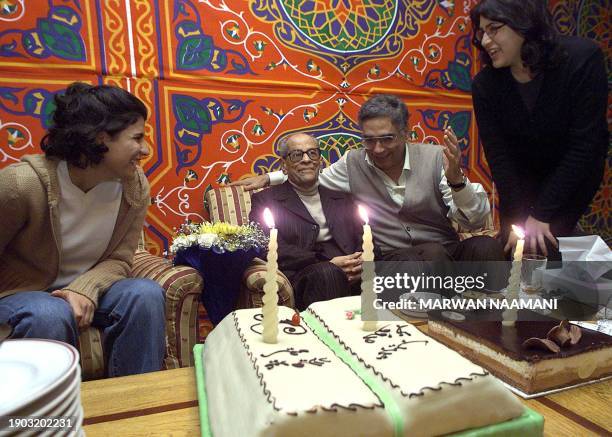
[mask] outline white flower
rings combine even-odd
[[[174,239],[173,243],[170,248],[171,252],[175,253],[179,250],[190,246],[191,245],[189,241],[187,236],[179,236]]]
[[[197,236],[197,241],[200,246],[205,248],[209,248],[215,244],[219,241],[219,239],[217,235],[213,233],[205,233]]]

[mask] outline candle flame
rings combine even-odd
[[[514,225],[512,225],[512,229],[515,234],[520,238],[518,239],[523,239],[525,238],[525,234],[523,229],[521,227]]]
[[[274,228],[275,226],[274,218],[269,208],[265,207],[263,215],[264,221],[269,228]]]
[[[366,209],[363,205],[359,204],[358,207],[358,211],[359,215],[363,221],[367,224],[369,223],[369,219],[368,214]]]

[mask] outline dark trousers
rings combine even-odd
[[[286,275],[290,281],[294,290],[294,294],[296,307],[299,311],[305,310],[311,303],[359,294],[360,288],[360,282],[349,284],[348,279],[343,270],[330,262],[325,260],[330,260],[335,257],[347,255],[338,245],[334,239],[322,242],[318,242],[315,246],[315,250],[322,261],[318,263],[312,264],[296,272],[287,272]]]
[[[500,241],[487,236],[476,236],[444,246],[439,243],[426,243],[403,249],[399,249],[384,253],[376,261],[382,261],[380,270],[377,263],[377,274],[387,275],[407,271],[412,275],[429,274],[460,274],[476,276],[486,273],[488,279],[486,289],[499,290],[507,284],[508,274],[508,267],[503,263],[505,256]],[[457,261],[466,263],[461,264],[461,271],[457,272],[452,263]],[[410,263],[401,263],[405,261],[410,261]]]
[[[297,272],[290,279],[294,292],[296,308],[300,311],[305,310],[311,303],[359,294],[359,281],[349,285],[348,279],[343,270],[330,262],[319,262],[321,263],[312,264]]]
[[[383,253],[379,260],[384,261],[501,261],[505,260],[503,247],[499,241],[487,236],[476,236],[445,246],[439,243],[425,243],[407,248],[394,250],[389,252]]]

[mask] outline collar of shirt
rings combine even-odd
[[[373,164],[366,152],[365,157],[366,163],[374,169],[381,179],[384,184],[386,189],[394,203],[401,207],[403,203],[405,193],[407,172],[410,171],[410,166],[408,145],[406,143],[405,148],[405,157],[403,170],[397,182],[392,179],[385,173]]]

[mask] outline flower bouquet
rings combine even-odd
[[[201,298],[212,323],[216,325],[228,314],[235,309],[240,291],[240,287],[243,273],[253,258],[264,253],[267,248],[268,238],[256,223],[238,226],[222,222],[211,223],[206,222],[199,224],[191,223],[182,225],[178,230],[169,251],[175,254],[174,265],[188,265],[198,270],[204,279],[204,289]]]

